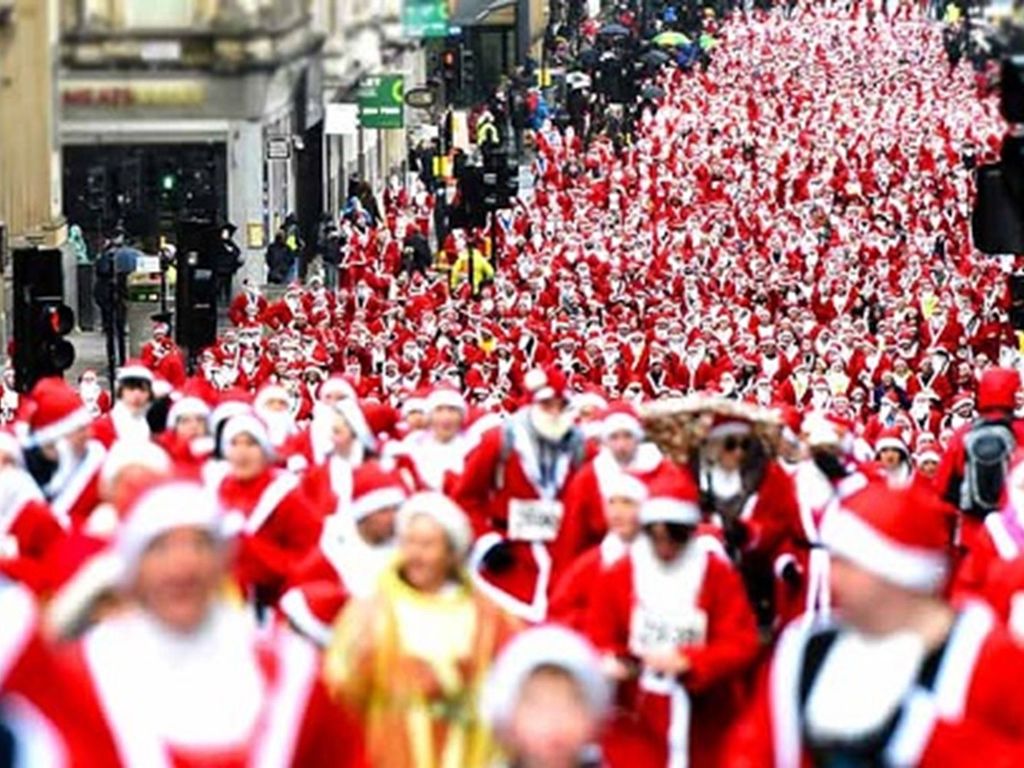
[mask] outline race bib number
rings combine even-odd
[[[564,513],[564,506],[559,500],[514,500],[509,501],[508,534],[509,540],[533,542],[548,542],[554,540],[558,533]]]
[[[689,645],[701,645],[705,642],[707,626],[707,615],[703,610],[693,609],[683,614],[670,617],[654,613],[641,607],[636,607],[633,612],[631,619],[629,648],[634,655],[640,656],[653,651],[664,650]]]

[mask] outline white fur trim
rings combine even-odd
[[[300,588],[291,588],[284,594],[279,603],[280,610],[291,622],[297,629],[321,647],[326,647],[332,636],[331,626],[320,620],[311,610]]]
[[[110,552],[103,552],[89,559],[75,574],[53,597],[46,608],[46,624],[52,634],[60,638],[70,637],[91,608],[95,599],[105,591],[116,588],[121,581],[124,569],[123,560]]]
[[[28,591],[20,586],[10,584],[0,588],[0,616],[4,617],[3,623],[4,632],[0,634],[0,687],[21,655],[36,628],[37,612],[33,599]]]
[[[33,431],[30,436],[30,445],[35,446],[46,445],[54,442],[80,428],[88,426],[93,422],[93,416],[86,405],[82,407],[43,428]]]
[[[211,413],[211,409],[207,403],[198,397],[187,396],[180,399],[174,403],[168,413],[167,421],[168,425],[174,425],[176,420],[184,416],[201,416],[208,419]]]
[[[58,490],[58,494],[51,502],[51,508],[55,516],[65,529],[71,529],[70,513],[96,473],[100,471],[106,456],[106,450],[98,441],[90,441],[87,445],[85,456]]]
[[[945,557],[939,553],[898,543],[880,533],[857,517],[843,509],[837,507],[827,515],[822,526],[822,538],[833,555],[849,560],[864,569],[893,583],[913,590],[934,592],[944,584],[948,574],[948,564]]]
[[[279,644],[279,676],[273,689],[264,722],[268,725],[261,738],[252,764],[254,768],[275,768],[279,766],[294,764],[296,759],[295,751],[305,718],[311,691],[316,683],[318,671],[318,657],[313,647],[305,640],[291,633],[285,633]]]
[[[751,434],[752,428],[750,424],[742,421],[727,421],[711,429],[707,436],[708,440],[724,438],[731,436],[738,437],[746,436]]]
[[[286,496],[298,487],[298,479],[290,473],[283,473],[275,477],[263,492],[259,500],[246,521],[244,529],[247,534],[252,535],[256,533],[270,517]]]
[[[952,631],[936,677],[934,692],[938,718],[958,722],[963,718],[976,664],[982,648],[995,623],[993,615],[987,607],[980,603],[970,603],[959,615]]]
[[[28,768],[32,766],[45,766],[49,768],[63,768],[71,764],[63,737],[46,716],[25,698],[16,694],[6,694],[4,698],[5,717],[14,732],[18,734],[14,764],[18,768]]]
[[[906,444],[901,439],[892,437],[886,437],[878,440],[875,444],[874,450],[876,455],[882,451],[887,449],[896,450],[906,455],[909,455],[909,450]]]
[[[471,549],[473,535],[469,521],[464,511],[448,497],[438,492],[420,492],[406,499],[400,508],[396,528],[400,534],[416,517],[423,516],[431,518],[442,527],[456,552],[460,563]]]
[[[126,569],[124,576],[131,578],[142,554],[153,541],[165,533],[180,527],[197,527],[216,535],[218,528],[218,516],[214,500],[201,485],[190,482],[173,482],[158,486],[142,495],[133,505],[115,540],[115,550],[123,562]]]
[[[458,410],[464,415],[467,413],[467,406],[465,401],[461,394],[453,390],[445,388],[440,388],[431,392],[425,401],[424,405],[425,409],[428,413],[439,407],[449,407]]]
[[[902,717],[885,750],[886,763],[895,766],[906,766],[919,765],[932,734],[937,718],[936,708],[932,699],[923,690],[915,690],[904,704]]]
[[[789,553],[785,553],[777,558],[774,563],[774,572],[777,578],[781,578],[786,567],[791,563],[798,565],[798,562],[794,555]]]
[[[545,619],[548,607],[547,594],[551,573],[551,557],[544,543],[535,541],[531,545],[531,552],[538,570],[538,575],[532,602],[528,604],[498,588],[483,577],[481,572],[484,556],[495,546],[505,540],[500,534],[493,532],[480,537],[473,547],[468,559],[468,570],[476,588],[487,597],[510,614],[530,623],[539,623]]]
[[[695,504],[665,497],[651,498],[643,503],[640,513],[640,521],[643,526],[654,523],[678,523],[688,525],[695,525],[700,521],[701,515],[699,507]]]
[[[1006,526],[1000,512],[994,512],[987,515],[984,520],[984,525],[1000,558],[1005,561],[1014,560],[1020,553],[1020,548],[1014,540]]]
[[[352,501],[351,510],[353,518],[357,522],[376,512],[389,507],[399,507],[409,497],[403,488],[396,486],[387,486],[366,494]]]
[[[630,414],[617,412],[606,417],[602,422],[602,439],[607,440],[610,436],[619,432],[628,432],[639,440],[643,437],[644,431],[640,422],[636,417]]]
[[[769,687],[772,739],[774,750],[774,765],[780,768],[792,768],[801,765],[801,730],[798,711],[800,667],[808,636],[813,624],[810,616],[795,620],[783,632],[778,642],[769,673]]]
[[[126,379],[138,379],[147,381],[152,384],[154,378],[152,371],[141,365],[129,365],[121,368],[117,371],[116,378],[116,382],[119,383]]]

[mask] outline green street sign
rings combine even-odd
[[[358,89],[358,100],[359,120],[361,127],[377,129],[401,129],[404,124],[404,75],[371,75],[363,78]]]
[[[442,38],[448,35],[449,10],[447,0],[404,0],[402,7],[402,17],[403,35],[408,38],[418,39],[423,38]]]

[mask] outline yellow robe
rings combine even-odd
[[[392,568],[382,576],[377,594],[367,600],[349,602],[336,624],[334,636],[325,658],[325,676],[329,689],[361,714],[366,730],[366,746],[369,763],[377,768],[476,768],[488,765],[496,753],[489,732],[478,716],[479,697],[486,674],[499,648],[516,629],[514,620],[474,591],[466,578],[439,594],[422,594],[406,584]]]

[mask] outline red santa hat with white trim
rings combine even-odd
[[[29,396],[31,402],[28,421],[31,432],[30,441],[34,446],[51,444],[79,429],[91,424],[93,416],[78,393],[68,384],[61,379],[48,377],[37,382]]]
[[[114,543],[114,549],[125,567],[124,576],[129,578],[133,576],[142,555],[153,541],[172,530],[185,527],[200,528],[216,538],[220,538],[219,517],[213,497],[199,483],[179,479],[161,483],[139,496],[131,507]]]
[[[886,449],[900,451],[908,460],[910,456],[910,450],[903,437],[901,430],[897,427],[887,427],[880,432],[874,446],[875,455]]]
[[[630,404],[623,402],[615,402],[609,406],[602,420],[602,429],[601,433],[602,439],[607,440],[610,436],[619,432],[627,432],[638,439],[642,439],[644,435],[644,430],[636,411]]]
[[[233,440],[240,435],[245,434],[252,438],[260,447],[265,455],[272,458],[277,454],[272,443],[266,426],[258,416],[251,413],[243,413],[230,417],[223,429],[220,439],[220,451],[222,455],[226,454],[226,450]]]
[[[680,469],[674,468],[657,475],[650,485],[648,497],[641,507],[640,514],[641,525],[648,525],[656,523],[678,524],[696,526],[702,518],[699,502],[699,492],[697,486],[687,473]]]
[[[431,390],[425,401],[425,409],[428,414],[432,412],[439,407],[448,407],[460,411],[465,418],[467,411],[467,405],[462,395],[453,387],[445,385],[440,385]]]
[[[821,531],[822,539],[834,558],[840,558],[893,584],[915,592],[937,593],[945,587],[949,575],[948,526],[953,510],[932,493],[913,486],[906,488],[891,488],[886,484],[877,482],[846,498],[826,516]]]
[[[377,460],[362,463],[353,473],[353,480],[351,514],[353,519],[358,522],[375,513],[385,509],[400,507],[409,496],[408,490],[397,471],[386,471]]]
[[[119,384],[127,380],[145,381],[153,385],[154,377],[152,371],[148,368],[139,360],[129,360],[116,372],[116,383]]]

